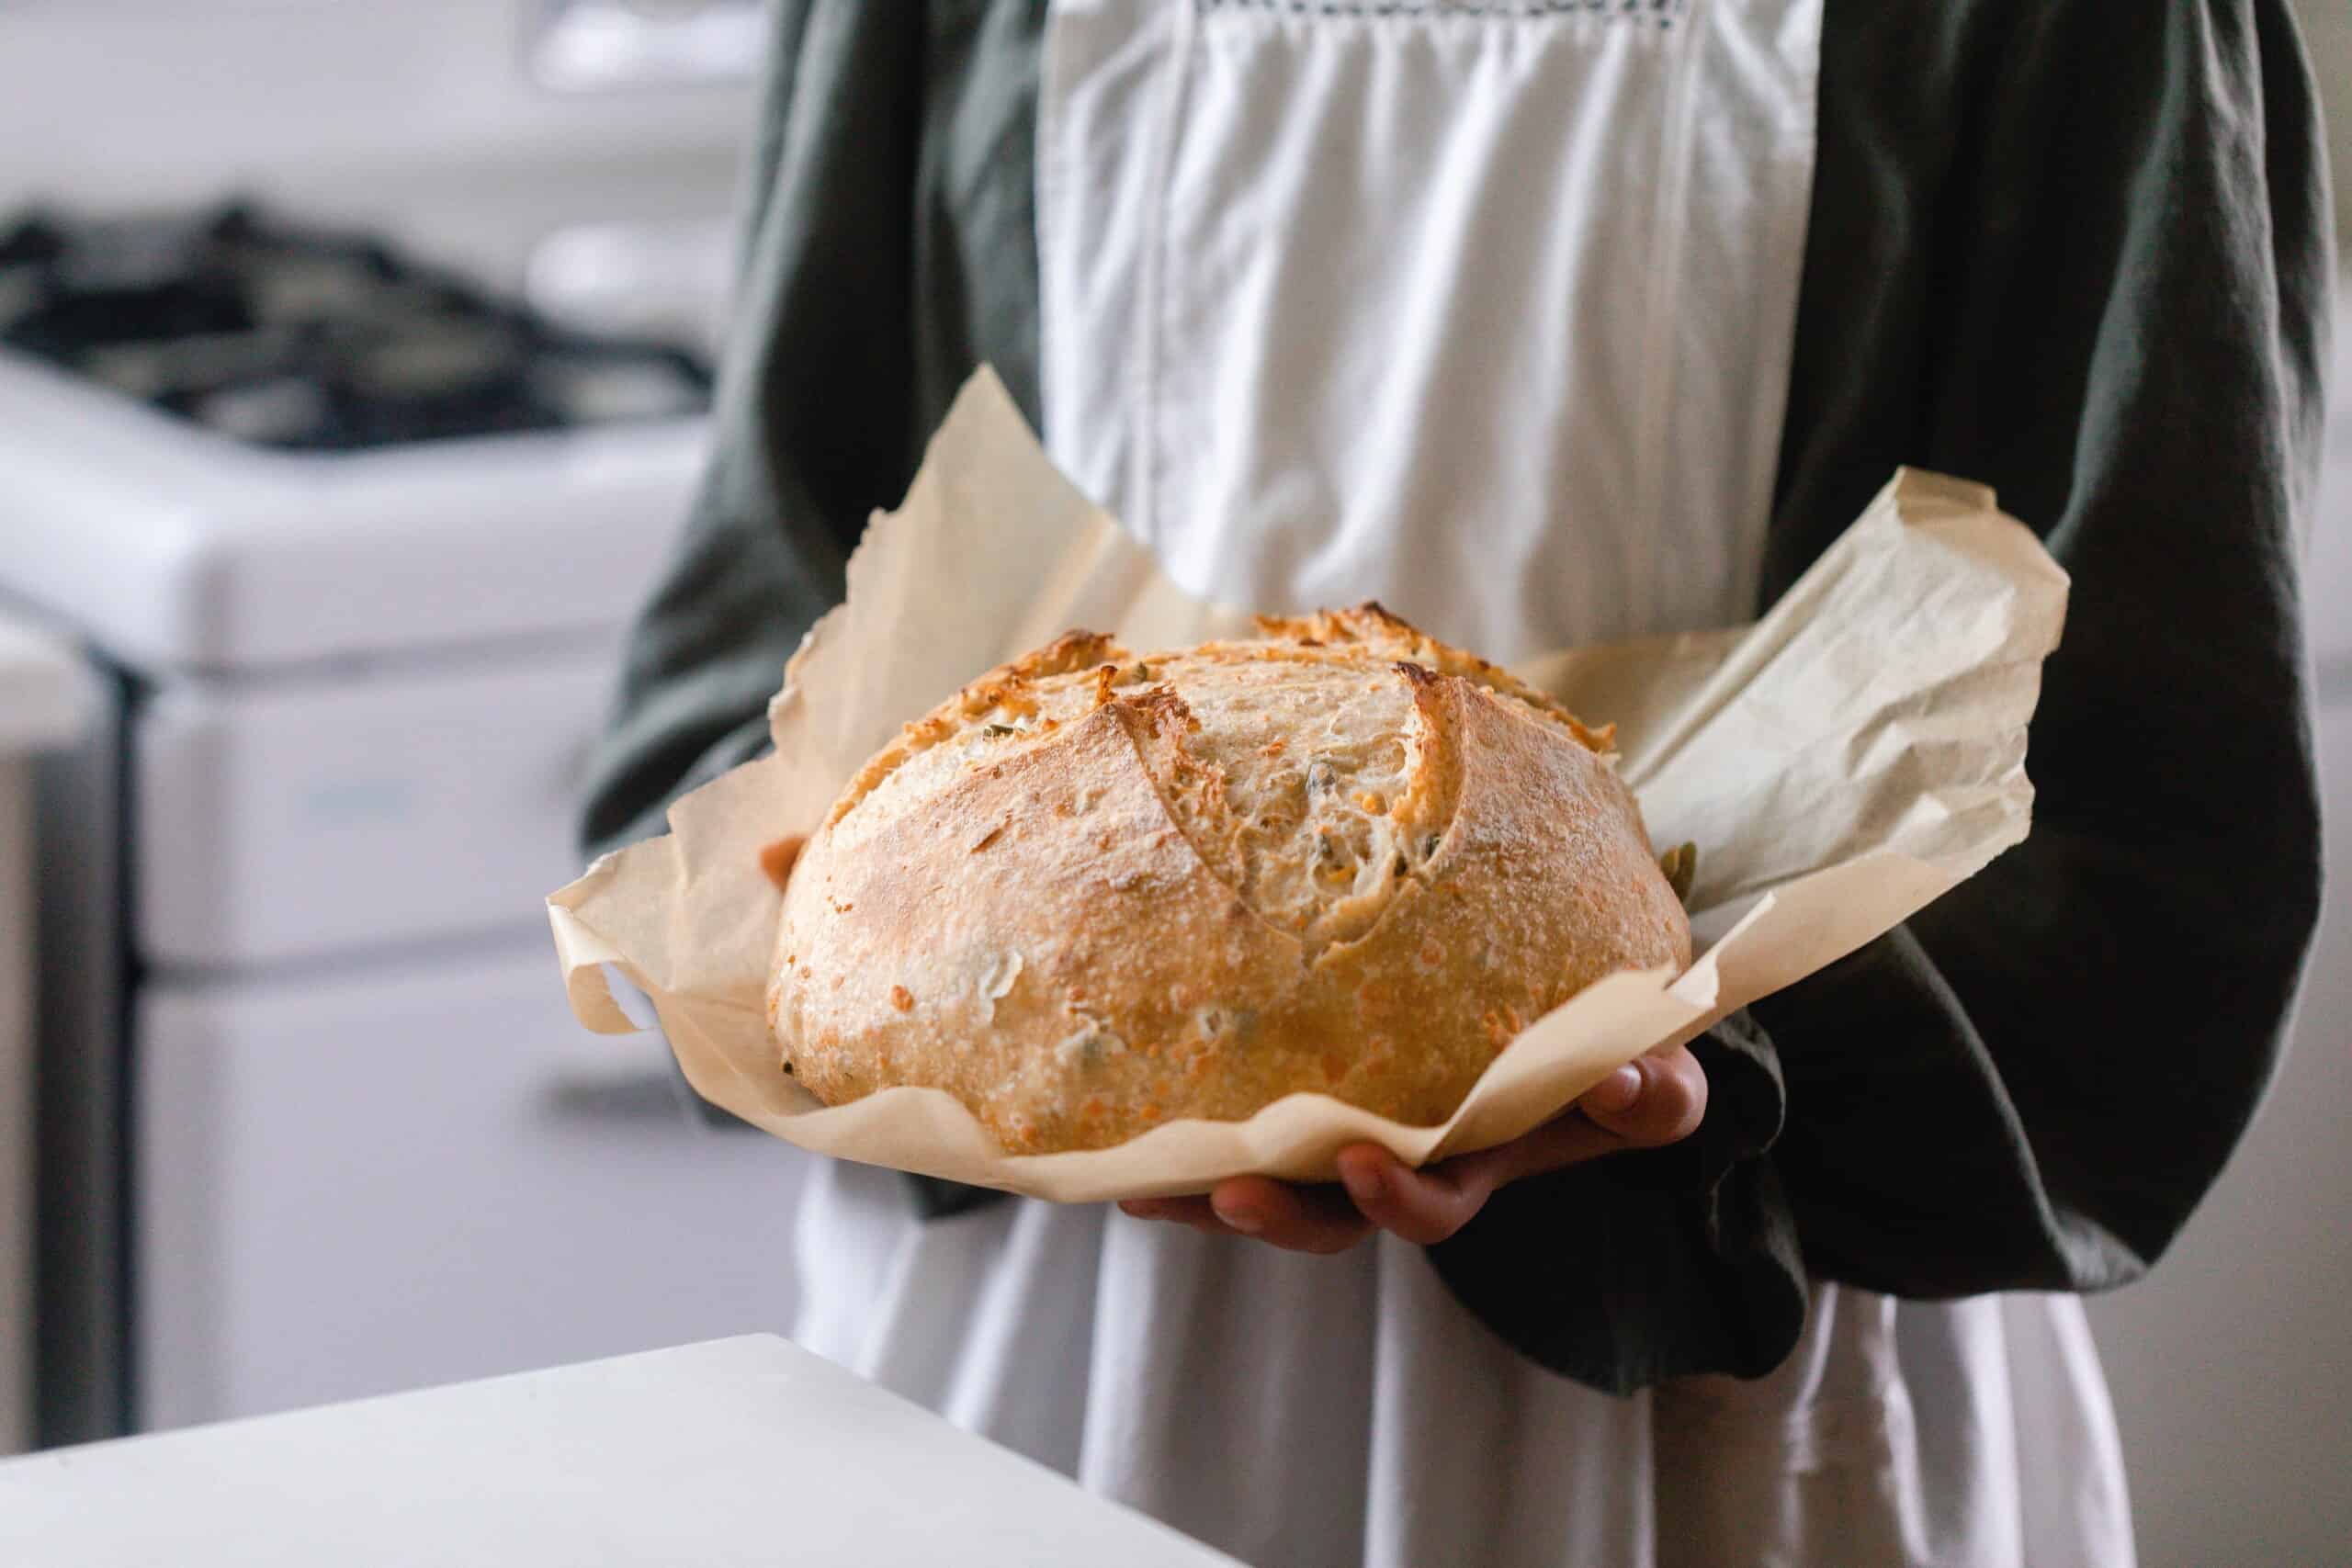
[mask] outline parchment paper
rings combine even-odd
[[[876,515],[848,567],[848,599],[809,631],[769,709],[775,753],[736,769],[675,804],[669,834],[605,857],[548,901],[572,1010],[592,1030],[633,1031],[607,987],[607,964],[646,992],[690,1083],[707,1099],[772,1134],[824,1154],[1067,1201],[1194,1192],[1241,1171],[1328,1180],[1339,1147],[1369,1139],[1416,1163],[1501,1142],[1547,1120],[1623,1062],[1806,976],[1895,925],[2027,835],[2032,791],[2023,766],[2042,659],[2058,643],[2068,579],[1984,486],[1903,469],[1814,568],[1759,621],[1744,628],[1563,652],[1520,668],[1589,721],[1617,723],[1623,768],[1660,849],[1688,840],[1699,848],[1690,907],[1702,951],[1686,973],[1622,973],[1588,988],[1520,1034],[1442,1127],[1406,1127],[1314,1093],[1287,1097],[1244,1123],[1175,1121],[1109,1151],[1012,1157],[944,1091],[899,1088],[829,1110],[781,1072],[763,1002],[782,897],[759,866],[763,845],[813,828],[849,778],[899,728],[983,671],[1074,626],[1110,630],[1140,652],[1248,628],[1247,614],[1194,601],[1160,574],[1147,551],[1054,469],[994,375],[983,369],[960,394],[899,512]]]

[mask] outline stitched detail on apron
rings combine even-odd
[[[1521,0],[1518,3],[1482,4],[1473,0],[1194,0],[1198,11],[1235,10],[1304,16],[1385,18],[1455,16],[1522,19],[1559,16],[1583,16],[1669,27],[1688,10],[1689,0]]]

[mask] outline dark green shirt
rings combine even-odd
[[[2331,224],[2311,79],[2282,0],[1826,0],[1819,89],[1818,160],[1761,601],[1777,597],[1903,463],[1989,482],[2075,577],[2069,624],[2033,724],[2036,821],[2030,840],[1885,939],[1727,1021],[1698,1045],[1713,1089],[1707,1123],[1684,1145],[1603,1160],[1508,1188],[1430,1259],[1464,1305],[1534,1360],[1618,1392],[1698,1371],[1760,1375],[1792,1347],[1815,1278],[1912,1296],[2117,1286],[2151,1266],[2214,1179],[2268,1082],[2320,901],[2317,808],[2295,564],[2319,450]],[[895,504],[957,386],[986,360],[1039,421],[1033,129],[1044,6],[1034,0],[789,0],[781,6],[713,464],[670,566],[637,626],[582,832],[596,851],[659,831],[667,801],[765,747],[764,705],[802,632],[842,593],[844,561],[872,508]],[[938,1214],[995,1196],[910,1179],[915,1199]]]

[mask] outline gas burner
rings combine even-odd
[[[0,231],[0,343],[232,439],[289,451],[346,451],[466,436],[567,428],[699,413],[709,404],[711,372],[694,354],[674,345],[577,334],[366,237],[300,229],[241,203],[189,217],[71,222],[52,213],[32,212]]]

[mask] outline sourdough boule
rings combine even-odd
[[[1370,606],[1261,624],[1261,636],[1138,657],[1101,636],[1075,632],[982,678],[904,730],[859,772],[808,840],[775,857],[786,888],[767,1012],[787,1071],[827,1105],[900,1084],[944,1089],[1015,1154],[1107,1147],[1173,1118],[1243,1119],[1288,1093],[1318,1091],[1408,1124],[1443,1122],[1501,1048],[1533,1020],[1612,971],[1689,963],[1690,927],[1600,733],[1544,694]]]

